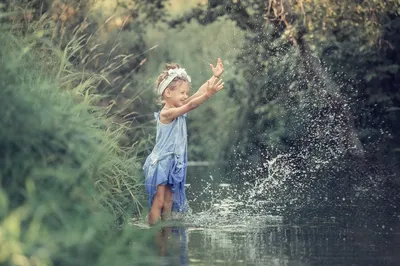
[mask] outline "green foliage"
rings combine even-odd
[[[12,22],[12,28],[21,32],[30,33],[42,32],[51,44],[69,53],[64,64],[72,64],[78,74],[83,73],[82,78],[91,75],[102,76],[96,83],[88,87],[88,94],[97,94],[96,100],[91,103],[107,108],[107,116],[111,118],[117,123],[125,126],[125,133],[120,140],[120,145],[124,147],[136,146],[138,150],[143,148],[144,139],[148,133],[147,127],[148,117],[141,114],[149,113],[154,105],[150,96],[150,86],[148,80],[142,78],[143,72],[142,70],[147,61],[146,56],[152,49],[147,48],[144,39],[145,27],[159,20],[160,16],[155,16],[157,7],[163,6],[163,1],[150,1],[133,3],[128,1],[112,2],[70,0],[61,1],[57,0],[49,1],[38,0],[34,1],[7,1],[4,9],[11,12],[23,11],[7,19]],[[78,87],[75,83],[65,80],[61,85],[70,85],[74,88]],[[74,82],[83,83],[77,76],[72,76]],[[77,45],[71,48],[71,40],[76,40]],[[153,12],[151,22],[146,12]]]
[[[70,40],[64,54],[47,41],[45,32],[38,31],[31,34],[22,34],[2,29],[0,37],[1,48],[0,63],[0,124],[2,128],[0,135],[0,145],[2,152],[0,158],[0,265],[136,265],[154,263],[152,252],[145,247],[150,235],[127,226],[127,221],[133,213],[140,214],[142,197],[140,167],[135,149],[121,149],[120,142],[127,128],[122,125],[117,125],[113,119],[105,116],[104,109],[93,105],[100,96],[88,93],[103,80],[104,76],[94,73],[80,72],[67,60],[79,50],[81,38]],[[124,225],[118,228],[116,223]]]
[[[172,26],[182,25],[193,18],[205,25],[225,17],[235,22],[238,27],[246,31],[246,40],[243,51],[239,56],[238,69],[245,69],[244,76],[247,83],[237,82],[237,86],[230,86],[231,96],[236,99],[245,110],[241,112],[242,118],[237,126],[239,130],[245,128],[252,128],[243,135],[238,133],[233,146],[247,157],[255,154],[258,159],[268,144],[282,148],[294,145],[291,135],[300,140],[301,132],[289,132],[288,128],[295,129],[296,125],[289,125],[287,121],[297,122],[289,119],[293,112],[301,110],[301,102],[307,101],[307,97],[313,97],[318,103],[321,91],[326,90],[341,104],[352,103],[350,111],[342,110],[347,118],[355,117],[354,121],[348,119],[347,127],[355,129],[366,149],[375,152],[377,137],[382,146],[399,146],[398,115],[386,113],[399,105],[397,84],[399,63],[397,55],[399,5],[398,1],[370,1],[363,6],[356,1],[343,1],[339,3],[327,0],[295,1],[210,1],[207,6],[199,6],[190,13],[171,21]],[[381,148],[382,155],[393,155],[385,148]],[[387,132],[383,137],[378,135],[379,128]],[[242,92],[244,87],[249,87],[253,93]],[[227,154],[232,154],[232,148]]]

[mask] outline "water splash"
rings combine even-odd
[[[366,206],[377,209],[385,200],[385,186],[381,181],[395,178],[391,172],[363,155],[359,145],[356,145],[354,130],[349,122],[348,111],[349,105],[333,93],[322,89],[317,92],[306,93],[294,103],[290,98],[283,102],[290,114],[286,124],[286,141],[288,145],[285,149],[270,149],[262,152],[267,154],[265,161],[238,160],[236,166],[233,171],[210,175],[200,180],[193,180],[192,185],[199,181],[201,189],[193,191],[191,201],[197,206],[195,214],[189,217],[189,222],[197,226],[233,226],[240,229],[243,225],[250,226],[257,216],[264,217],[268,223],[268,217],[279,217],[283,215],[300,214],[307,217],[320,216],[330,218],[344,214],[339,212],[348,212],[343,215],[368,215],[368,212],[361,208],[353,212],[359,206]]]

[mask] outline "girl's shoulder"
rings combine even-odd
[[[160,115],[162,110],[161,110],[157,112],[154,112],[154,117],[157,122],[161,121],[160,120]],[[187,118],[188,113],[186,113],[181,116],[177,118],[183,118],[181,117],[186,118]]]

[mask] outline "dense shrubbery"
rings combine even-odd
[[[142,196],[140,166],[135,148],[121,149],[120,142],[126,131],[125,126],[116,124],[112,117],[106,117],[104,109],[96,106],[99,95],[89,93],[104,77],[95,73],[80,72],[67,60],[79,46],[79,38],[71,41],[64,54],[48,42],[43,31],[25,32],[10,30],[4,24],[0,36],[1,49],[0,60],[0,125],[2,129],[0,133],[0,183],[0,265],[137,265],[151,259],[150,252],[145,247],[147,237],[143,232],[135,231],[126,224],[133,214],[140,215],[140,201]]]

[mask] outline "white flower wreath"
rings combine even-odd
[[[168,75],[159,85],[157,90],[158,94],[158,95],[162,95],[164,91],[172,81],[174,79],[177,77],[182,78],[188,81],[189,82],[191,82],[191,79],[189,75],[188,76],[184,68],[176,68],[174,69],[169,69],[168,71]]]

